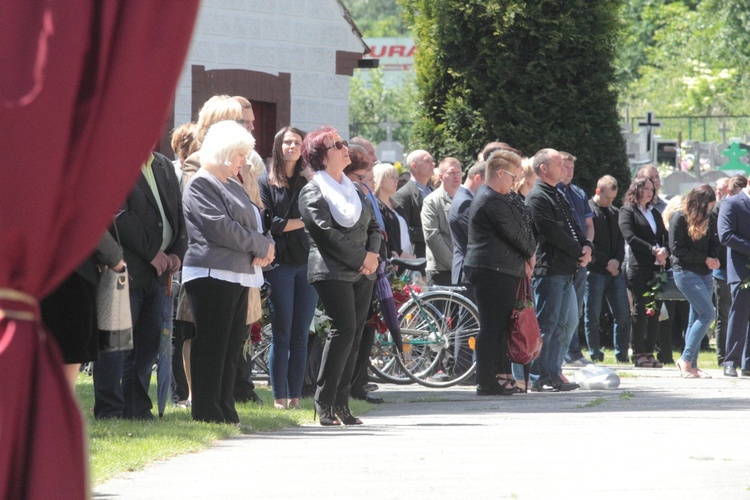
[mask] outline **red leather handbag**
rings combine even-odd
[[[507,338],[509,359],[514,363],[526,365],[533,361],[540,355],[542,347],[542,339],[538,322],[536,316],[529,278],[524,277],[519,282],[516,295],[516,303],[511,315]]]

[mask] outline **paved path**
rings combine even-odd
[[[222,441],[205,451],[168,460],[94,487],[94,499],[210,499],[214,498],[293,499],[483,499],[488,498],[543,499],[635,498],[640,499],[750,499],[750,378],[729,379],[712,369],[712,380],[682,380],[674,368],[618,370],[623,379],[619,390],[518,395],[498,398],[477,398],[469,386],[431,391],[415,386],[382,385],[378,394],[388,401],[365,415],[363,427],[330,429],[312,425],[275,432],[238,437]]]

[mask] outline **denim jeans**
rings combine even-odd
[[[543,346],[539,358],[532,362],[530,369],[532,382],[542,384],[556,382],[561,373],[561,355],[567,348],[567,343],[564,343],[564,326],[573,289],[573,275],[553,275],[549,276],[533,277],[532,282],[537,316],[543,341]]]
[[[614,320],[614,346],[616,356],[627,356],[630,333],[630,308],[628,299],[626,282],[624,274],[620,272],[616,277],[609,274],[602,274],[594,272],[588,272],[585,298],[585,325],[586,337],[590,354],[594,356],[601,355],[600,333],[600,318],[603,301],[606,297],[607,304]]]
[[[716,315],[713,300],[713,278],[711,274],[702,275],[683,269],[675,267],[674,272],[675,283],[679,290],[684,294],[690,305],[690,312],[685,341],[685,348],[681,357],[685,361],[691,362],[693,367],[696,367],[701,343]]]
[[[584,356],[581,350],[578,332],[580,320],[583,314],[584,306],[584,299],[586,284],[586,268],[580,268],[573,279],[573,295],[570,300],[567,319],[565,327],[565,335],[567,339],[567,348],[563,350],[563,358],[560,362],[573,362],[583,358]]]
[[[269,356],[270,379],[275,399],[296,398],[301,397],[307,357],[307,345],[310,327],[318,298],[315,288],[307,282],[307,264],[301,265],[282,264],[265,274],[265,278],[271,285],[271,300],[275,312],[272,324],[273,335]]]
[[[146,287],[130,289],[130,302],[133,321],[133,350],[100,354],[99,359],[94,366],[94,378],[95,400],[94,413],[96,418],[115,418],[152,419],[152,402],[148,393],[153,367],[159,351],[162,323],[166,300],[172,300],[165,296],[166,287],[162,285],[155,278]]]

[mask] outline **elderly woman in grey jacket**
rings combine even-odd
[[[248,303],[248,287],[259,287],[263,282],[261,267],[271,263],[275,255],[273,240],[263,235],[261,214],[241,184],[235,179],[255,141],[250,133],[234,121],[222,121],[211,126],[203,142],[200,158],[201,168],[189,181],[183,193],[184,212],[189,241],[182,274],[183,283],[193,311],[196,333],[191,352],[193,388],[192,415],[195,420],[239,425],[239,418],[234,406],[234,381],[244,335]]]
[[[301,190],[299,204],[301,217],[310,236],[310,249],[308,261],[308,279],[315,287],[328,315],[332,321],[333,330],[329,333],[323,352],[315,396],[315,406],[320,416],[320,425],[358,425],[363,422],[351,415],[348,405],[352,376],[362,333],[370,305],[381,240],[381,233],[373,211],[365,200],[363,192],[344,175],[343,171],[350,163],[347,144],[333,128],[324,127],[306,136],[303,145],[303,159],[315,172],[313,179]]]

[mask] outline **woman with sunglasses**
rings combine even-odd
[[[351,414],[348,403],[354,366],[363,329],[371,301],[381,239],[380,229],[373,211],[366,202],[363,194],[343,173],[350,162],[347,144],[334,128],[322,127],[304,138],[302,155],[305,163],[315,172],[312,179],[301,191],[299,205],[301,216],[310,237],[310,251],[308,263],[308,280],[315,287],[332,324],[323,352],[314,400],[321,425],[358,425],[363,423]]]
[[[278,131],[274,139],[271,162],[267,173],[259,178],[260,193],[264,207],[271,212],[270,232],[276,244],[276,267],[264,274],[271,287],[271,300],[275,312],[272,323],[272,341],[269,359],[270,380],[277,409],[299,409],[307,357],[307,345],[311,321],[317,304],[317,293],[307,279],[309,243],[300,214],[298,201],[300,193],[307,181],[302,175],[301,147],[306,133],[296,128],[287,126]]]

